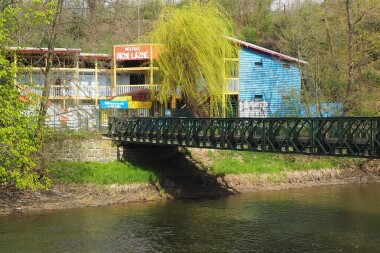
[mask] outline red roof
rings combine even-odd
[[[308,62],[289,56],[278,52],[273,51],[269,49],[253,44],[234,38],[230,37],[226,37],[227,39],[236,43],[240,45],[263,53],[268,54],[283,60],[300,64],[308,64]]]
[[[108,54],[88,53],[81,53],[81,49],[75,48],[54,48],[54,53],[67,54],[79,54],[80,59],[81,58],[94,59],[111,59],[112,55]],[[28,47],[20,48],[22,47],[10,47],[11,50],[14,51],[18,52],[22,54],[37,54],[46,53],[48,52],[48,48]]]
[[[92,53],[80,53],[79,57],[81,58],[94,59],[111,59],[112,57],[112,55],[108,54],[102,54],[96,53],[98,54]]]
[[[23,53],[46,53],[48,52],[48,48],[29,47],[23,47],[25,48],[17,47],[11,47],[9,48],[13,51],[17,51]],[[69,48],[55,48],[54,51],[56,53],[80,53],[81,49]]]

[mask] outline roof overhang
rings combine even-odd
[[[24,54],[30,54],[37,53],[35,54],[42,53],[46,53],[48,52],[48,48],[29,47],[10,47],[10,51],[14,51],[17,52]],[[66,53],[68,54],[73,53],[80,53],[81,51],[81,49],[73,48],[54,48],[54,53]]]
[[[80,53],[79,57],[81,58],[90,59],[110,59],[108,60],[112,59],[112,55],[108,54],[103,54],[87,53]]]
[[[308,62],[289,56],[272,50],[250,43],[234,38],[226,36],[226,38],[230,41],[234,42],[240,46],[242,46],[253,50],[258,51],[262,53],[267,54],[280,59],[283,60],[293,63],[305,65],[303,64],[308,64]]]

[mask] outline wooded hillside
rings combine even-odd
[[[310,62],[304,69],[302,99],[304,103],[343,102],[346,115],[365,115],[369,116],[380,115],[380,33],[380,0],[340,0],[312,1],[244,0],[203,0],[199,2],[213,2],[223,8],[233,21],[237,38]],[[16,28],[12,33],[13,42],[17,46],[26,46],[47,47],[52,41],[51,26],[55,25],[57,37],[54,41],[54,47],[81,48],[85,52],[93,52],[110,53],[111,45],[145,42],[151,42],[150,34],[163,9],[169,7],[180,8],[193,0],[59,0],[63,5],[56,24],[47,22],[25,23],[21,17]],[[3,0],[0,4],[1,10],[14,6],[21,7],[19,17],[26,15],[33,15],[32,8],[40,10],[47,7],[40,0],[25,0],[21,1]]]

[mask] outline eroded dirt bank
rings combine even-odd
[[[329,185],[356,183],[380,183],[380,169],[377,162],[370,161],[358,166],[353,166],[343,169],[329,169],[257,175],[253,174],[211,176],[201,171],[196,173],[180,175],[176,173],[162,177],[159,183],[123,185],[114,185],[102,186],[89,184],[73,185],[54,185],[47,191],[23,191],[12,189],[0,189],[0,215],[16,213],[28,213],[51,209],[60,209],[117,204],[140,201],[146,201],[188,198],[196,198],[211,197],[248,192],[272,190]]]

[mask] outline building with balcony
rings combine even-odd
[[[302,110],[301,101],[301,69],[307,62],[249,43],[233,38],[226,38],[239,46],[238,75],[230,81],[230,85],[227,92],[231,92],[239,97],[234,100],[238,100],[238,115],[241,117],[265,117],[288,116],[299,116]]]
[[[154,100],[154,93],[160,89],[160,73],[155,60],[159,54],[159,46],[152,44],[142,44],[140,45],[119,45],[113,46],[111,54],[100,54],[84,53],[79,49],[56,48],[54,52],[53,69],[53,81],[50,90],[49,124],[56,126],[64,125],[70,128],[80,128],[81,121],[90,128],[107,124],[108,115],[113,111],[110,107],[102,108],[101,101],[118,100],[123,100],[129,103],[128,109],[122,111],[122,115],[133,116],[159,116],[165,114],[165,109],[176,109],[176,101],[181,101],[181,94],[180,90],[173,94],[171,100],[163,104]],[[231,101],[234,109],[223,116],[258,117],[265,117],[286,114],[286,106],[291,96],[299,97],[301,86],[301,75],[300,66],[306,62],[242,41],[232,38],[226,38],[241,47],[236,58],[226,59],[226,64],[232,64],[233,68],[227,73],[224,98]],[[33,83],[32,92],[41,95],[45,80],[45,72],[47,61],[47,48],[18,48],[12,47],[10,53],[20,70],[17,76],[17,84]]]
[[[109,100],[117,96],[128,95],[128,93],[146,89],[157,91],[158,87],[156,75],[158,68],[154,66],[154,60],[157,54],[155,45],[136,45],[114,46],[112,54],[98,54],[82,53],[80,49],[55,48],[54,52],[53,69],[53,79],[49,95],[50,105],[48,113],[50,125],[61,125],[63,118],[71,129],[81,117],[88,124],[95,126],[100,124],[106,125],[107,118],[111,110],[100,108],[100,101]],[[31,92],[41,96],[45,81],[45,71],[47,63],[47,48],[19,48],[11,47],[11,55],[20,70],[17,75],[17,84],[32,84]],[[157,103],[152,103],[150,108],[139,108],[138,105],[146,105],[146,103],[135,103],[135,108],[129,108],[128,112],[133,116],[151,116],[153,112],[162,111],[161,106]],[[65,117],[60,116],[67,113]],[[95,118],[99,118],[97,123]]]

